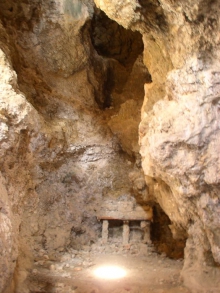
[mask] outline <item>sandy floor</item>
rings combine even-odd
[[[41,292],[48,293],[52,292],[57,293],[148,293],[190,293],[191,291],[184,287],[180,278],[180,271],[182,267],[182,260],[177,261],[169,259],[164,256],[160,256],[143,246],[124,247],[106,246],[99,249],[96,248],[92,250],[82,251],[73,251],[63,254],[59,261],[53,261],[44,256],[46,259],[36,262],[28,283],[32,293]],[[113,280],[99,279],[94,274],[94,270],[101,265],[116,265],[124,268],[126,272],[126,276],[121,279]]]

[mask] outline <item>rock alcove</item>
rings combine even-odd
[[[71,0],[0,1],[0,158],[1,162],[0,185],[0,293],[71,292],[186,292],[219,292],[220,239],[219,162],[219,80],[220,76],[219,51],[219,1],[196,0],[193,4],[189,1],[149,0],[145,1]],[[128,268],[128,277],[120,283],[97,282],[90,274],[94,266],[105,260],[110,262],[111,258]],[[108,243],[103,243],[101,223],[98,216],[105,211],[111,218]],[[145,240],[143,218],[138,218],[142,213],[149,214],[150,232]],[[130,237],[126,243],[115,242],[127,228],[130,220]]]

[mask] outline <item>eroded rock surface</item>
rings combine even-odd
[[[218,1],[195,0],[193,4],[189,1],[140,1],[131,0],[121,1],[95,0],[97,7],[104,11],[114,22],[94,7],[93,1],[63,0],[26,0],[18,1],[0,1],[0,148],[1,160],[0,223],[1,245],[0,266],[3,272],[0,276],[0,292],[29,292],[27,280],[34,263],[46,254],[53,260],[69,248],[78,249],[83,245],[92,244],[100,237],[101,226],[96,217],[100,201],[119,198],[124,195],[132,196],[137,202],[159,203],[171,221],[170,228],[174,237],[183,241],[187,238],[183,275],[186,285],[202,289],[208,286],[210,290],[218,290],[220,256],[219,187],[219,76],[219,18],[216,12],[220,9]],[[140,167],[138,136],[144,174]],[[118,24],[129,30],[125,32]],[[111,36],[115,36],[115,41],[111,42]]]
[[[213,288],[218,288],[218,284],[213,282],[212,275],[215,266],[215,273],[219,275],[219,270],[216,265],[220,263],[219,220],[219,157],[218,153],[219,145],[219,124],[218,120],[219,98],[219,18],[215,12],[220,9],[218,1],[196,1],[192,4],[188,1],[178,1],[174,3],[165,0],[161,1],[97,1],[97,5],[110,16],[125,27],[138,30],[143,33],[144,47],[144,61],[152,77],[152,84],[145,86],[145,98],[142,110],[142,117],[139,132],[143,169],[145,173],[150,192],[172,221],[171,229],[176,238],[183,238],[188,235],[185,257],[184,275],[186,283],[201,286],[205,285],[207,278],[200,272],[208,271]],[[194,276],[194,270],[199,272],[197,284],[192,280]]]
[[[111,122],[129,98],[135,107],[134,117],[140,119],[139,113],[144,93],[142,84],[136,84],[138,94],[133,103],[131,94],[126,98],[132,80],[130,77],[134,69],[149,79],[149,74],[140,58],[143,48],[143,44],[139,33],[128,32],[130,42],[125,40],[122,44],[128,43],[125,53],[133,41],[132,57],[121,63],[113,56],[102,56],[97,53],[92,44],[92,21],[94,14],[94,2],[64,1],[10,1],[0,3],[0,13],[2,24],[0,28],[0,65],[1,69],[0,82],[0,143],[2,180],[0,198],[0,218],[1,248],[0,263],[2,274],[0,274],[0,292],[29,292],[27,279],[34,263],[45,254],[54,260],[70,247],[79,249],[84,245],[89,245],[97,241],[101,234],[101,224],[96,217],[102,198],[117,198],[126,195],[132,196],[145,194],[146,184],[138,191],[132,188],[133,184],[129,176],[133,171],[141,174],[137,144],[137,123],[135,119],[129,121],[130,125],[124,142],[118,130],[120,126],[111,126]],[[114,87],[108,84],[114,78]],[[113,26],[118,30],[118,23]],[[134,110],[131,106],[129,112]],[[117,93],[120,99],[116,99]]]

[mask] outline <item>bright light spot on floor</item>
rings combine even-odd
[[[126,275],[126,271],[120,267],[116,266],[104,266],[97,268],[94,272],[95,276],[99,278],[108,279],[117,279],[122,278]]]

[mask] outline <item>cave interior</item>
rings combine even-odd
[[[218,6],[217,1],[197,1],[193,7],[182,1],[152,0],[116,2],[85,0],[20,0],[0,0],[0,150],[1,158],[0,181],[0,246],[2,253],[0,260],[0,293],[135,293],[139,292],[154,293],[218,293],[220,289],[219,187],[218,168],[218,137],[220,125],[217,121],[219,82],[218,64],[212,62],[218,58],[217,41],[211,33],[217,30],[219,22],[213,15]],[[93,274],[94,269],[105,264],[121,265],[127,272],[127,276],[110,281],[105,277],[98,279]],[[182,41],[189,35],[188,41]]]

